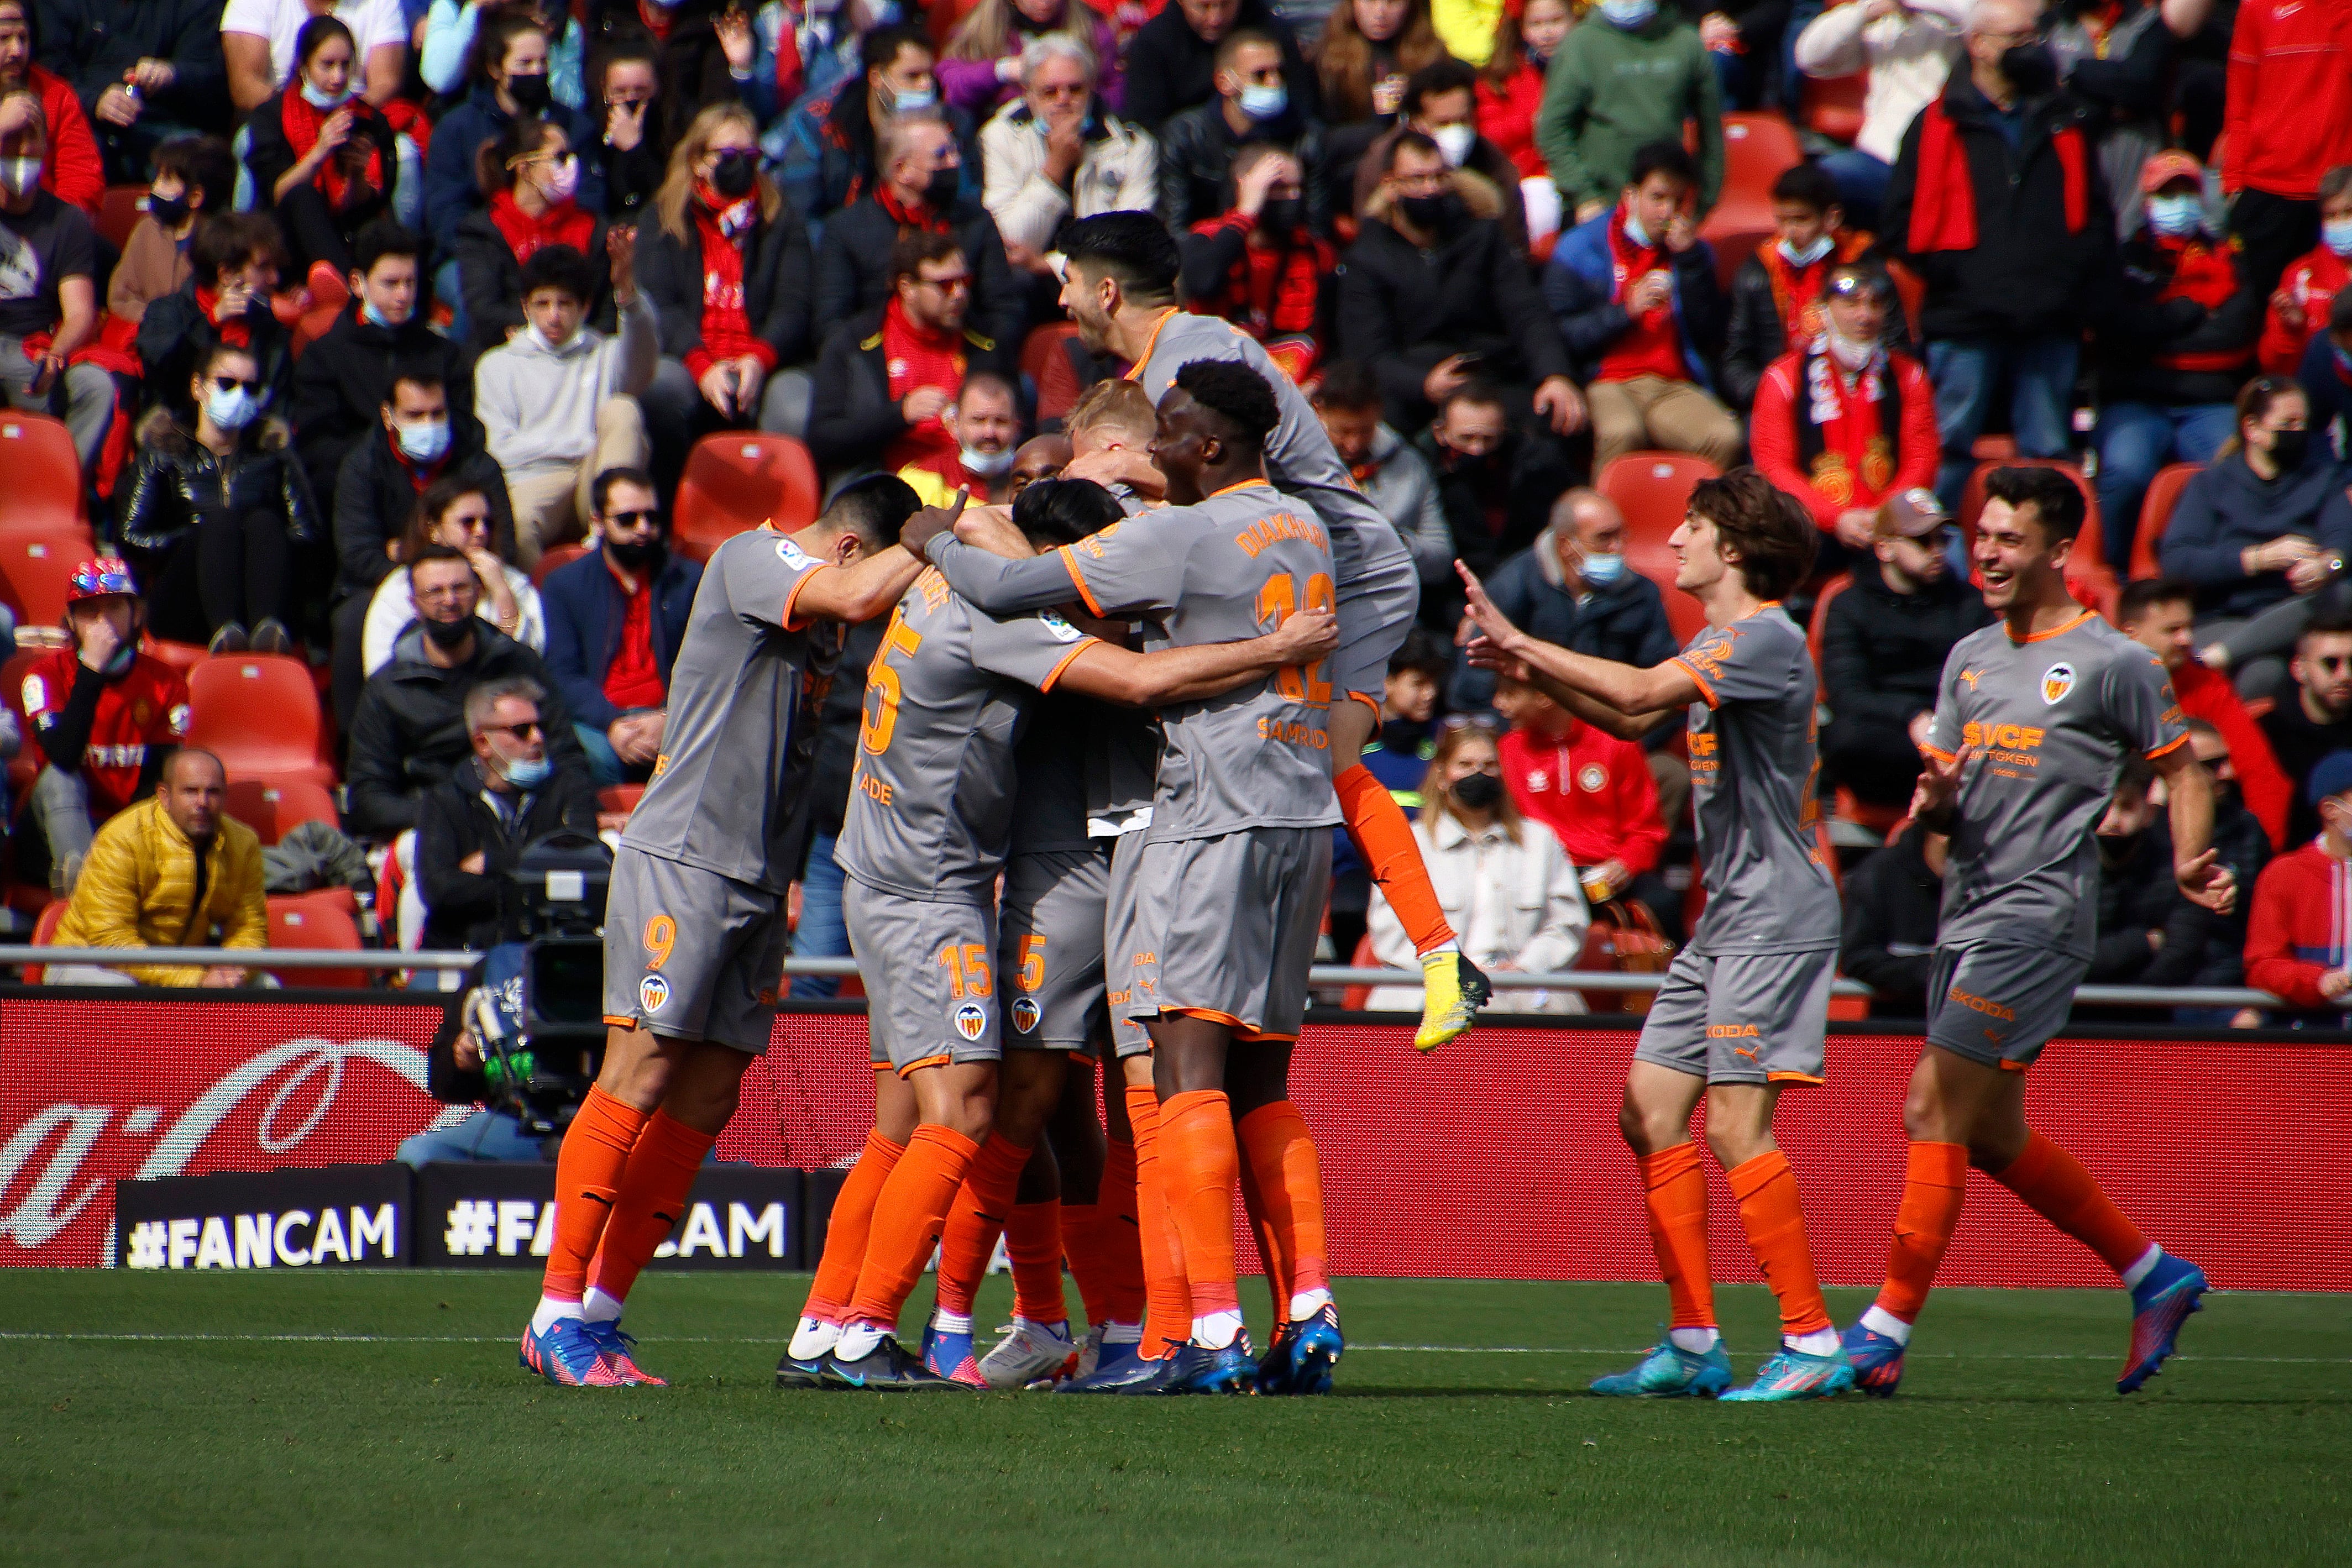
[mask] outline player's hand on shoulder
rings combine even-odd
[[[899,541],[906,549],[919,557],[931,540],[952,530],[969,498],[969,490],[960,488],[950,507],[927,507],[919,509],[909,517],[901,529]]]
[[[953,528],[954,535],[963,542],[1002,557],[1020,559],[1038,553],[1013,522],[1010,507],[992,505],[967,508]]]

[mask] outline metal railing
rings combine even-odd
[[[98,948],[0,945],[0,967],[29,965],[211,967],[229,963],[247,967],[275,970],[334,969],[465,971],[481,962],[481,953],[457,951],[174,948]],[[2088,1005],[2160,1008],[2180,1007],[2283,1009],[2287,1005],[2271,993],[2239,988],[2164,988],[2087,985],[2076,988],[2074,1000]],[[1529,973],[1506,971],[1487,977],[1498,989],[1537,989],[1633,993],[1657,990],[1665,977],[1663,974],[1605,971]],[[1417,987],[1418,976],[1410,970],[1318,966],[1310,971],[1310,984],[1320,988],[1360,987]],[[784,976],[846,977],[860,973],[851,958],[792,958],[784,964]],[[1832,988],[1838,996],[1867,998],[1874,993],[1859,982],[1841,978]]]

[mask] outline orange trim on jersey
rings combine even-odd
[[[634,1016],[618,1016],[606,1014],[603,1016],[603,1022],[608,1026],[627,1029],[640,1028],[640,1020]]]
[[[2085,610],[2081,614],[2059,626],[2044,632],[2032,633],[2021,639],[2015,636],[2013,632],[2009,633],[2012,644],[2021,646],[2051,639],[2063,634],[2096,616],[2096,611]]]
[[[1213,1009],[1167,1005],[1163,1004],[1160,1009],[1161,1014],[1199,1018],[1231,1027],[1240,1035],[1249,1038],[1268,1038],[1250,1034],[1248,1025],[1242,1019],[1233,1015]]]
[[[899,1078],[906,1079],[914,1071],[927,1068],[949,1064],[952,1060],[951,1053],[941,1053],[917,1061],[896,1070]]]
[[[795,622],[793,609],[803,589],[824,570],[836,570],[828,563],[819,563],[816,567],[798,579],[788,592],[781,616],[782,629],[789,632],[800,630],[806,622]]]
[[[1247,1042],[1257,1042],[1273,1041],[1296,1044],[1299,1037],[1295,1034],[1236,1030],[1236,1040]]]
[[[1823,1085],[1826,1082],[1824,1077],[1783,1071],[1768,1071],[1767,1077],[1769,1082],[1792,1082],[1810,1085]]]
[[[1097,618],[1106,620],[1110,619],[1087,585],[1073,551],[1074,547],[1066,545],[1058,549],[1055,553],[1062,559],[1081,600]]]
[[[1948,765],[1953,761],[1956,754],[1943,750],[1931,745],[1922,742],[1918,748],[1922,753]]]
[[[1382,708],[1381,701],[1378,698],[1364,693],[1351,691],[1346,695],[1351,700],[1364,704],[1372,710],[1375,723],[1375,737],[1378,734]]]
[[[1683,667],[1698,687],[1703,699],[1712,710],[1719,706],[1718,698],[1713,687],[1706,679],[1689,660],[1678,654],[1670,661]]]
[[[1101,640],[1088,636],[1073,646],[1069,651],[1037,685],[1036,688],[1041,694],[1049,692],[1074,661],[1091,647],[1097,644]]]
[[[1264,487],[1272,488],[1270,482],[1263,478],[1255,478],[1240,481],[1213,492],[1203,499],[1212,499],[1253,487]]]
[[[2027,1064],[2004,1059],[1998,1063],[2001,1071],[2021,1073],[2027,1071]]]
[[[1124,377],[1127,381],[1139,382],[1143,370],[1150,361],[1159,337],[1170,319],[1181,313],[1181,308],[1171,307],[1155,322],[1139,353]]]
[[[2166,745],[2144,754],[2147,758],[2152,759],[2167,755],[2188,742],[2189,736],[2185,732]]]

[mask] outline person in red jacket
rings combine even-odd
[[[2116,618],[2119,629],[2163,660],[2184,715],[2210,722],[2225,739],[2247,808],[2262,825],[2273,851],[2284,849],[2293,784],[2278,762],[2263,731],[2240,700],[2229,676],[2203,665],[2194,655],[2193,620],[2195,589],[2188,583],[2145,578],[2126,584],[2119,599]]]
[[[1250,332],[1295,382],[1306,381],[1320,356],[1315,334],[1323,279],[1332,274],[1339,259],[1333,246],[1305,226],[1301,165],[1294,154],[1270,143],[1248,143],[1234,155],[1231,173],[1234,204],[1221,215],[1193,225],[1181,240],[1183,292],[1192,311],[1227,319]]]
[[[1493,52],[1481,73],[1476,109],[1477,131],[1508,156],[1523,179],[1549,182],[1549,164],[1535,142],[1534,122],[1543,99],[1546,73],[1554,52],[1574,24],[1567,0],[1524,0],[1524,5],[1507,2],[1495,33]],[[1559,226],[1558,200],[1555,189],[1551,226]]]
[[[2320,244],[2288,266],[2271,296],[2258,350],[2259,369],[2269,375],[2297,376],[2311,339],[2328,328],[2334,298],[2352,279],[2346,257],[2352,257],[2352,163],[2330,168],[2319,181]]]
[[[1645,753],[1638,744],[1616,737],[1576,718],[1545,692],[1513,680],[1498,679],[1494,700],[1497,711],[1513,726],[1497,746],[1505,779],[1520,811],[1550,828],[1578,872],[1589,902],[1598,906],[1622,896],[1639,899],[1664,921],[1673,917],[1675,902],[1654,873],[1667,836]]]
[[[2231,212],[2231,233],[2243,245],[2242,268],[2255,287],[2268,294],[2292,259],[2308,250],[2318,237],[2318,184],[2326,170],[2352,160],[2352,5],[2344,0],[2305,0],[2301,4],[2250,3],[2238,10],[2229,55],[2224,120],[2223,189],[2236,198]]]
[[[2245,984],[2277,996],[2293,1008],[2306,1010],[2303,1020],[2322,1027],[2352,1027],[2352,751],[2338,751],[2321,760],[2307,783],[2307,797],[2320,813],[2323,831],[2311,842],[2273,861],[2258,877],[2250,911],[2244,961]]]
[[[47,120],[48,152],[40,184],[61,201],[81,209],[91,220],[98,218],[106,183],[102,159],[91,128],[70,82],[31,62],[33,49],[26,0],[0,0],[0,97],[24,89],[37,95]],[[0,105],[0,137],[23,128],[17,111]]]
[[[1831,271],[1823,297],[1824,331],[1773,362],[1759,384],[1750,426],[1750,447],[1757,466],[1775,486],[1797,498],[1836,545],[1859,553],[1872,549],[1876,509],[1890,496],[1935,483],[1939,458],[1934,389],[1919,361],[1887,349],[1882,341],[1894,308],[1895,289],[1884,268],[1873,262],[1844,262]],[[1828,549],[1816,561],[1817,575],[1841,570],[1839,550]]]

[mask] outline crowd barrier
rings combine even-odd
[[[425,1095],[425,1050],[443,1019],[434,997],[50,992],[0,990],[0,1264],[85,1266],[131,1259],[113,1252],[115,1183],[145,1178],[372,1165],[389,1159],[405,1137],[455,1113]],[[1339,1274],[1631,1280],[1655,1278],[1633,1166],[1616,1135],[1616,1103],[1633,1032],[1602,1018],[1482,1025],[1467,1040],[1426,1058],[1411,1051],[1407,1025],[1354,1015],[1318,1014],[1297,1051],[1292,1089],[1322,1148],[1333,1268]],[[2028,1082],[2035,1124],[2074,1151],[2154,1238],[2201,1263],[2221,1287],[2352,1291],[2352,1129],[2343,1113],[2345,1035],[2087,1030],[2053,1042]],[[1812,1245],[1826,1281],[1864,1285],[1878,1280],[1903,1172],[1902,1092],[1920,1044],[1916,1033],[1864,1024],[1832,1028],[1828,1085],[1789,1091],[1780,1115],[1781,1138],[1802,1178]],[[747,1076],[740,1112],[718,1147],[721,1160],[807,1173],[803,1250],[839,1166],[855,1157],[871,1117],[866,1019],[853,1004],[780,1015],[772,1049]],[[2105,1269],[1985,1178],[1971,1175],[1965,1215],[1941,1275],[1950,1284],[2052,1286],[2107,1283]],[[1753,1278],[1728,1193],[1710,1162],[1712,1237],[1722,1278]],[[760,1199],[715,1199],[709,1224],[750,1231],[751,1251],[779,1221]],[[383,1257],[381,1207],[352,1197],[378,1249],[367,1262],[461,1261],[411,1244],[402,1258]],[[147,1233],[142,1260],[175,1266],[167,1231]],[[202,1228],[180,1235],[178,1267],[197,1266]],[[505,1221],[518,1261],[526,1222],[519,1207]],[[289,1253],[316,1254],[316,1232],[289,1234]],[[448,1225],[419,1198],[418,1233]],[[257,1206],[282,1219],[285,1199]]]

